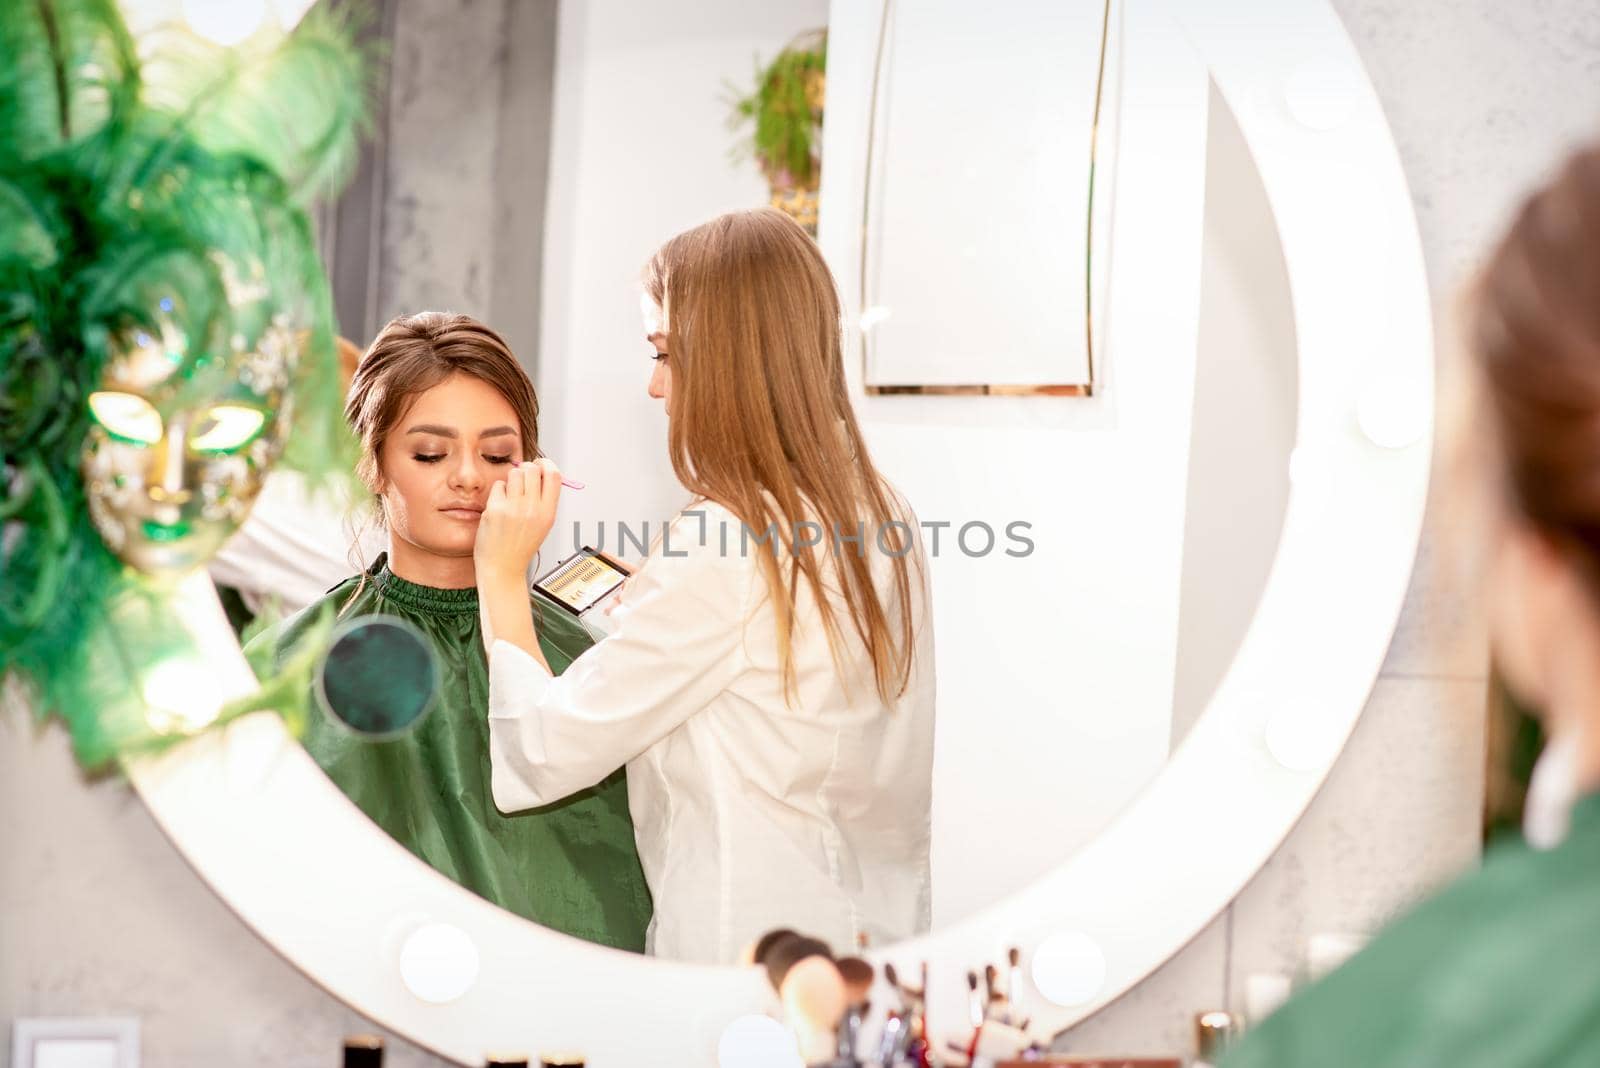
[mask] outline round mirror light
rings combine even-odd
[[[268,13],[266,0],[231,0],[225,4],[213,0],[184,0],[182,7],[184,19],[196,34],[216,44],[228,47],[240,44],[252,36],[265,23]]]
[[[1348,729],[1318,706],[1294,705],[1280,708],[1269,719],[1264,732],[1264,742],[1270,754],[1285,769],[1297,772],[1314,772],[1325,769],[1337,755],[1346,740]]]
[[[718,1068],[803,1068],[795,1035],[780,1022],[768,1016],[751,1014],[736,1018],[724,1029],[718,1044]]]
[[[432,1004],[444,1004],[457,1000],[468,992],[476,982],[480,966],[479,950],[466,933],[454,925],[438,922],[423,924],[406,938],[399,955],[399,969],[404,986],[419,1000]]]
[[[1056,1005],[1068,1007],[1089,1003],[1099,995],[1105,982],[1107,967],[1106,956],[1095,939],[1081,932],[1060,932],[1043,939],[1034,950],[1031,962],[1031,974],[1034,985],[1042,996]]]
[[[142,688],[146,709],[146,718],[152,728],[163,733],[186,733],[201,730],[215,721],[226,699],[217,674],[209,663],[192,657],[180,656],[162,661],[153,667],[145,677]]]

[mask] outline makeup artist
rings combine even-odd
[[[526,569],[554,523],[561,476],[548,459],[520,464],[489,497],[474,549],[490,666],[490,742],[494,799],[503,812],[544,805],[587,787],[626,762],[636,840],[655,905],[646,951],[677,959],[729,963],[758,935],[779,925],[805,929],[836,945],[895,940],[927,929],[930,911],[929,845],[934,686],[926,565],[916,516],[871,462],[851,407],[842,363],[840,308],[834,282],[815,243],[783,213],[765,210],[725,215],[667,241],[646,268],[648,339],[654,347],[650,395],[664,401],[673,470],[694,496],[625,587],[608,635],[556,677],[548,669],[529,608]]]

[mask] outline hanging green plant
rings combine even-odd
[[[796,38],[765,66],[757,65],[754,90],[735,99],[729,126],[736,130],[748,129],[733,149],[735,160],[755,159],[768,183],[772,205],[788,212],[814,233],[816,222],[816,194],[820,181],[820,151],[824,104],[827,32],[819,29]]]

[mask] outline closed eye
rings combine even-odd
[[[490,463],[500,465],[508,464],[512,462],[512,457],[509,455],[501,456],[484,456],[485,460]]]
[[[419,462],[430,464],[437,463],[444,459],[444,454],[414,454],[414,459]]]
[[[668,358],[669,353],[663,352],[657,352],[651,356],[652,362],[659,362]]]

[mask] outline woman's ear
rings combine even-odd
[[[1487,619],[1492,654],[1512,692],[1531,707],[1544,707],[1548,694],[1543,657],[1548,648],[1552,618],[1559,596],[1561,556],[1549,538],[1523,522],[1507,521],[1491,546],[1486,577]]]
[[[1522,701],[1549,714],[1570,689],[1573,651],[1600,645],[1600,605],[1589,579],[1573,552],[1547,533],[1523,522],[1508,522],[1496,541],[1490,562],[1488,616],[1491,646],[1508,685]]]

